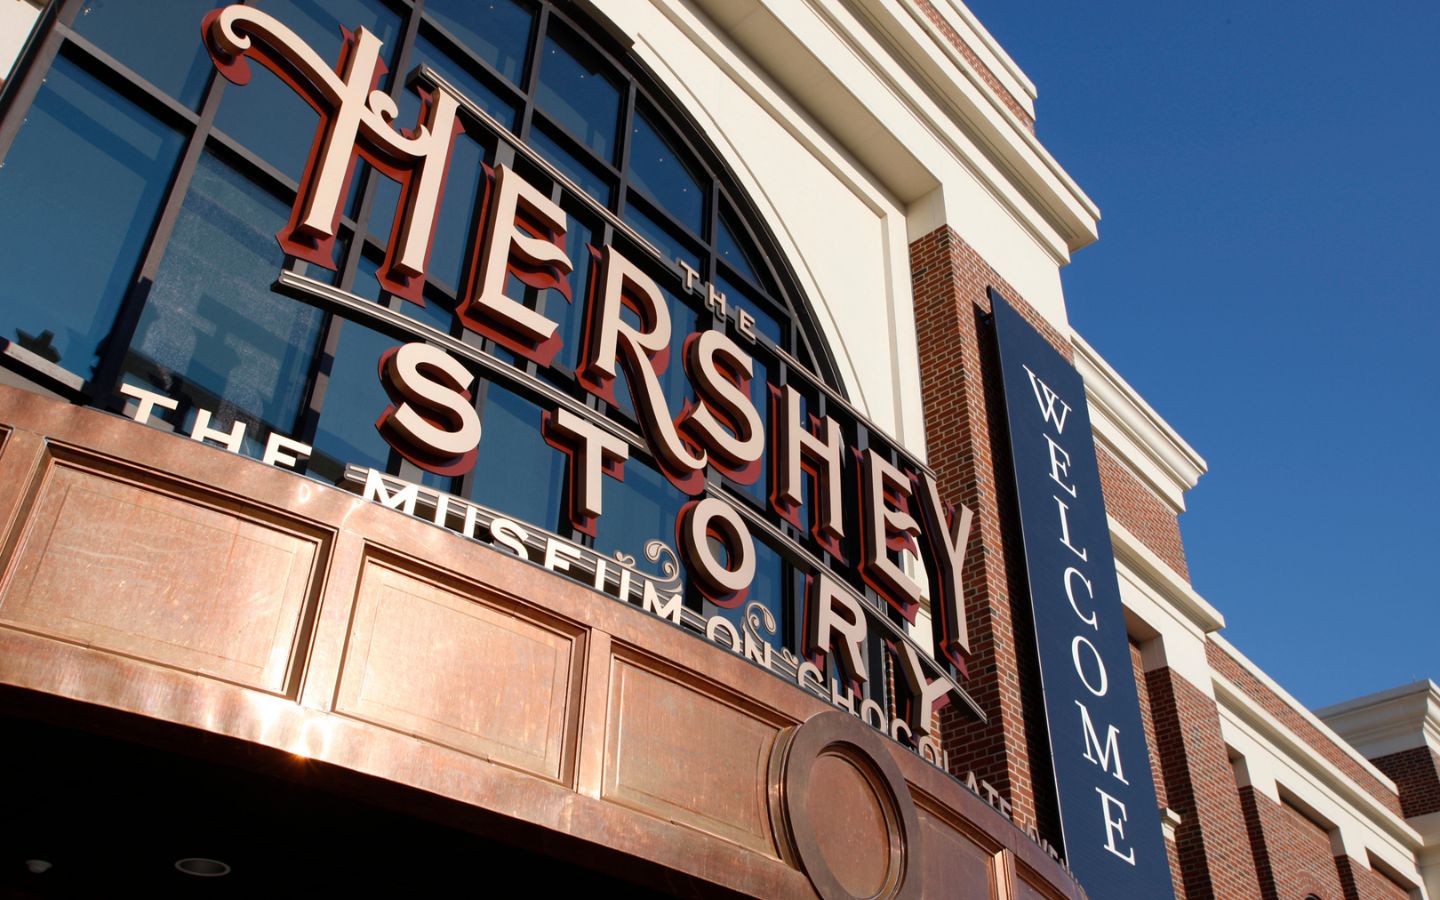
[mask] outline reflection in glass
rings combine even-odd
[[[482,413],[482,431],[470,498],[514,518],[554,531],[558,529],[565,456],[544,442],[541,432],[542,408],[497,383],[487,383],[483,388],[485,395]]]
[[[587,194],[601,205],[608,208],[613,198],[613,193],[609,180],[595,173],[592,169],[566,150],[542,128],[537,126],[531,130],[529,143],[543,157]]]
[[[505,127],[513,130],[516,117],[515,108],[492,89],[473,76],[470,72],[422,34],[416,38],[411,68],[426,65],[433,69],[467,98],[473,101]],[[406,89],[398,103],[400,112],[396,119],[406,127],[414,125],[419,108],[419,99],[414,90]]]
[[[308,469],[310,474],[332,483],[337,481],[347,463],[368,466],[384,471],[390,456],[389,446],[375,427],[375,422],[391,403],[377,375],[379,360],[385,352],[400,345],[401,341],[382,334],[353,321],[336,321],[339,332],[322,412],[313,444],[314,450]]]
[[[744,234],[743,230],[735,224],[728,207],[723,207],[719,220],[715,243],[720,258],[753,284],[773,292],[773,288],[767,280],[763,280],[758,273],[763,271],[763,266],[758,263],[760,256],[755,247],[739,236]]]
[[[672,267],[677,259],[683,260],[695,270],[700,271],[699,255],[643,211],[639,205],[633,202],[628,204],[622,218],[625,223],[629,225],[659,251],[663,262]]]
[[[702,234],[702,222],[705,203],[704,192],[686,164],[670,142],[661,135],[643,112],[635,115],[633,121],[632,142],[628,156],[630,176],[635,184],[650,197],[656,200],[679,222],[697,236]]]
[[[613,162],[620,105],[620,91],[607,75],[604,63],[577,41],[554,29],[547,35],[541,62],[536,104],[566,130],[607,162]]]
[[[302,175],[316,131],[319,115],[293,90],[262,65],[251,62],[252,79],[247,85],[227,85],[216,119],[216,128],[236,139],[288,177],[297,182]],[[393,68],[399,30],[399,17],[374,0],[267,0],[256,4],[295,32],[327,62],[337,61],[342,47],[341,28],[365,28],[376,34],[384,44],[380,57]],[[387,72],[379,87],[386,91],[393,75]],[[414,119],[396,122],[399,127],[411,127]]]
[[[597,524],[596,549],[605,554],[621,551],[644,561],[644,549],[648,541],[658,539],[673,549],[676,545],[676,522],[682,506],[690,499],[677,489],[658,471],[646,464],[632,453],[632,457],[624,463],[624,483],[607,477],[602,479],[604,511]]]
[[[744,601],[734,608],[719,607],[707,600],[702,603],[701,612],[706,619],[717,614],[731,622],[742,637],[745,633],[744,614],[751,603],[758,603],[772,613],[776,630],[773,635],[764,628],[763,615],[755,630],[758,637],[771,644],[777,653],[780,648],[793,645],[793,622],[787,613],[790,570],[779,554],[756,536],[752,542],[756,560],[756,573]],[[718,558],[725,559],[725,554],[721,551]]]
[[[118,61],[193,110],[203,94],[212,65],[199,36],[200,24],[207,13],[223,4],[225,0],[170,0],[164,3],[127,3],[114,0],[87,0],[76,16],[73,27]]]
[[[0,208],[11,225],[0,245],[0,307],[5,311],[0,336],[88,379],[134,274],[183,143],[178,136],[61,56],[49,72],[0,171]]]
[[[273,234],[287,219],[287,205],[258,190],[255,185],[209,155],[199,163],[125,363],[125,374],[191,406],[202,406],[216,413],[211,426],[228,429],[235,420],[247,423],[243,452],[258,456],[265,438],[260,429],[294,433],[323,316],[317,309],[269,290],[284,260]]]
[[[744,310],[754,319],[756,332],[765,335],[773,342],[784,348],[782,325],[766,308],[767,304],[762,301],[751,291],[720,275],[716,280],[716,285],[726,296],[730,303]],[[731,312],[732,320],[735,314]]]
[[[465,46],[494,67],[497,72],[517,86],[523,84],[523,73],[534,14],[531,4],[505,0],[426,0],[425,13]]]

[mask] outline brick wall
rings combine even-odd
[[[1408,818],[1440,811],[1440,755],[1426,745],[1372,759],[1372,763],[1396,783],[1403,815]]]
[[[973,50],[947,22],[928,0],[916,0],[916,6],[941,32],[956,49],[972,69],[1010,111],[1016,115],[1027,129],[1033,134],[1035,130],[1034,118],[1021,106],[1014,96],[998,79],[990,68],[977,56]]]
[[[1102,446],[1097,444],[1097,459],[1106,510],[1149,549],[1155,553],[1186,581],[1190,579],[1177,515],[1172,508]]]
[[[1004,418],[997,352],[992,331],[981,319],[991,311],[986,287],[995,286],[1067,359],[1072,355],[1067,341],[1050,326],[947,225],[915,241],[910,248],[922,390],[929,455],[945,500],[970,506],[976,517],[965,559],[964,590],[972,650],[966,687],[990,719],[981,727],[955,709],[942,712],[942,734],[956,775],[972,770],[1005,794],[1022,826],[1034,822],[1044,837],[1056,842],[1060,832],[1049,763],[1032,766],[1031,759],[1049,759],[1033,631],[1026,607],[1012,608],[1012,597],[1027,597]]]
[[[1147,697],[1152,708],[1165,796],[1170,807],[1182,816],[1176,839],[1182,886],[1177,894],[1191,900],[1250,898],[1261,896],[1255,864],[1244,815],[1214,701],[1180,675],[1165,667],[1146,673]]]
[[[1300,900],[1312,894],[1322,900],[1342,900],[1344,890],[1328,831],[1288,805],[1278,803],[1248,787],[1239,790],[1260,882],[1261,895],[1264,900]]]
[[[1207,640],[1207,660],[1214,671],[1228,680],[1341,772],[1397,815],[1402,813],[1399,796],[1300,714],[1288,703],[1262,682],[1218,644]]]
[[[1344,890],[1343,895],[1344,900],[1409,900],[1409,891],[1383,874],[1372,870],[1349,857],[1336,857],[1336,864]]]
[[[1135,678],[1141,715],[1158,806],[1161,810],[1170,806],[1166,792],[1147,680],[1143,669],[1141,647],[1131,640],[1130,649],[1133,674]],[[1167,856],[1177,898],[1184,900],[1185,896],[1177,843],[1167,837],[1165,841]]]

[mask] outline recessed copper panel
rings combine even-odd
[[[211,507],[198,498],[184,496],[185,484],[126,480],[121,474],[87,467],[84,456],[68,460],[50,459],[12,564],[0,608],[0,621],[88,645],[277,692],[285,689],[303,609],[316,567],[319,540],[231,510]]]
[[[512,765],[555,780],[561,779],[566,747],[570,744],[567,725],[577,649],[577,636],[560,632],[372,559],[366,561],[340,680],[336,710],[475,755]]]
[[[766,777],[771,749],[778,729],[703,693],[621,658],[614,661],[602,796],[659,817],[667,818],[727,839],[775,857],[766,810]]]
[[[819,849],[834,876],[852,896],[871,897],[881,892],[891,865],[890,838],[887,803],[876,791],[861,763],[847,753],[828,752],[815,759],[810,777],[810,794],[798,801],[808,803]]]
[[[976,843],[963,833],[947,826],[940,820],[921,812],[918,817],[927,850],[924,862],[924,876],[927,896],[974,897],[986,900],[991,897],[991,885],[994,878],[994,854]]]

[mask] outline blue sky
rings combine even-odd
[[[1037,134],[1101,209],[1100,242],[1079,252],[1063,276],[1070,318],[1082,335],[1205,457],[1211,470],[1190,494],[1181,520],[1194,586],[1227,617],[1226,637],[1306,705],[1318,706],[1425,677],[1440,679],[1440,424],[1440,250],[1440,2],[1183,2],[975,0],[969,6],[1038,87]]]

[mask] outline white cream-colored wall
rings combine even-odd
[[[0,82],[7,80],[39,15],[39,8],[27,0],[0,0]]]
[[[952,63],[904,7],[885,0],[848,2],[722,0],[634,2],[595,0],[599,11],[704,128],[772,228],[808,295],[852,401],[865,415],[918,455],[925,452],[914,310],[908,256],[909,242],[945,224],[956,231],[1065,334],[1068,329],[1058,271],[1071,246],[1089,239],[1065,233],[1033,197],[1038,189],[978,140],[981,132],[1019,128],[972,95],[965,110],[949,95],[977,90]],[[1031,148],[1030,181],[1058,180]],[[1080,209],[1093,237],[1094,218],[1079,195],[1048,201]],[[960,119],[986,119],[983,127]]]

